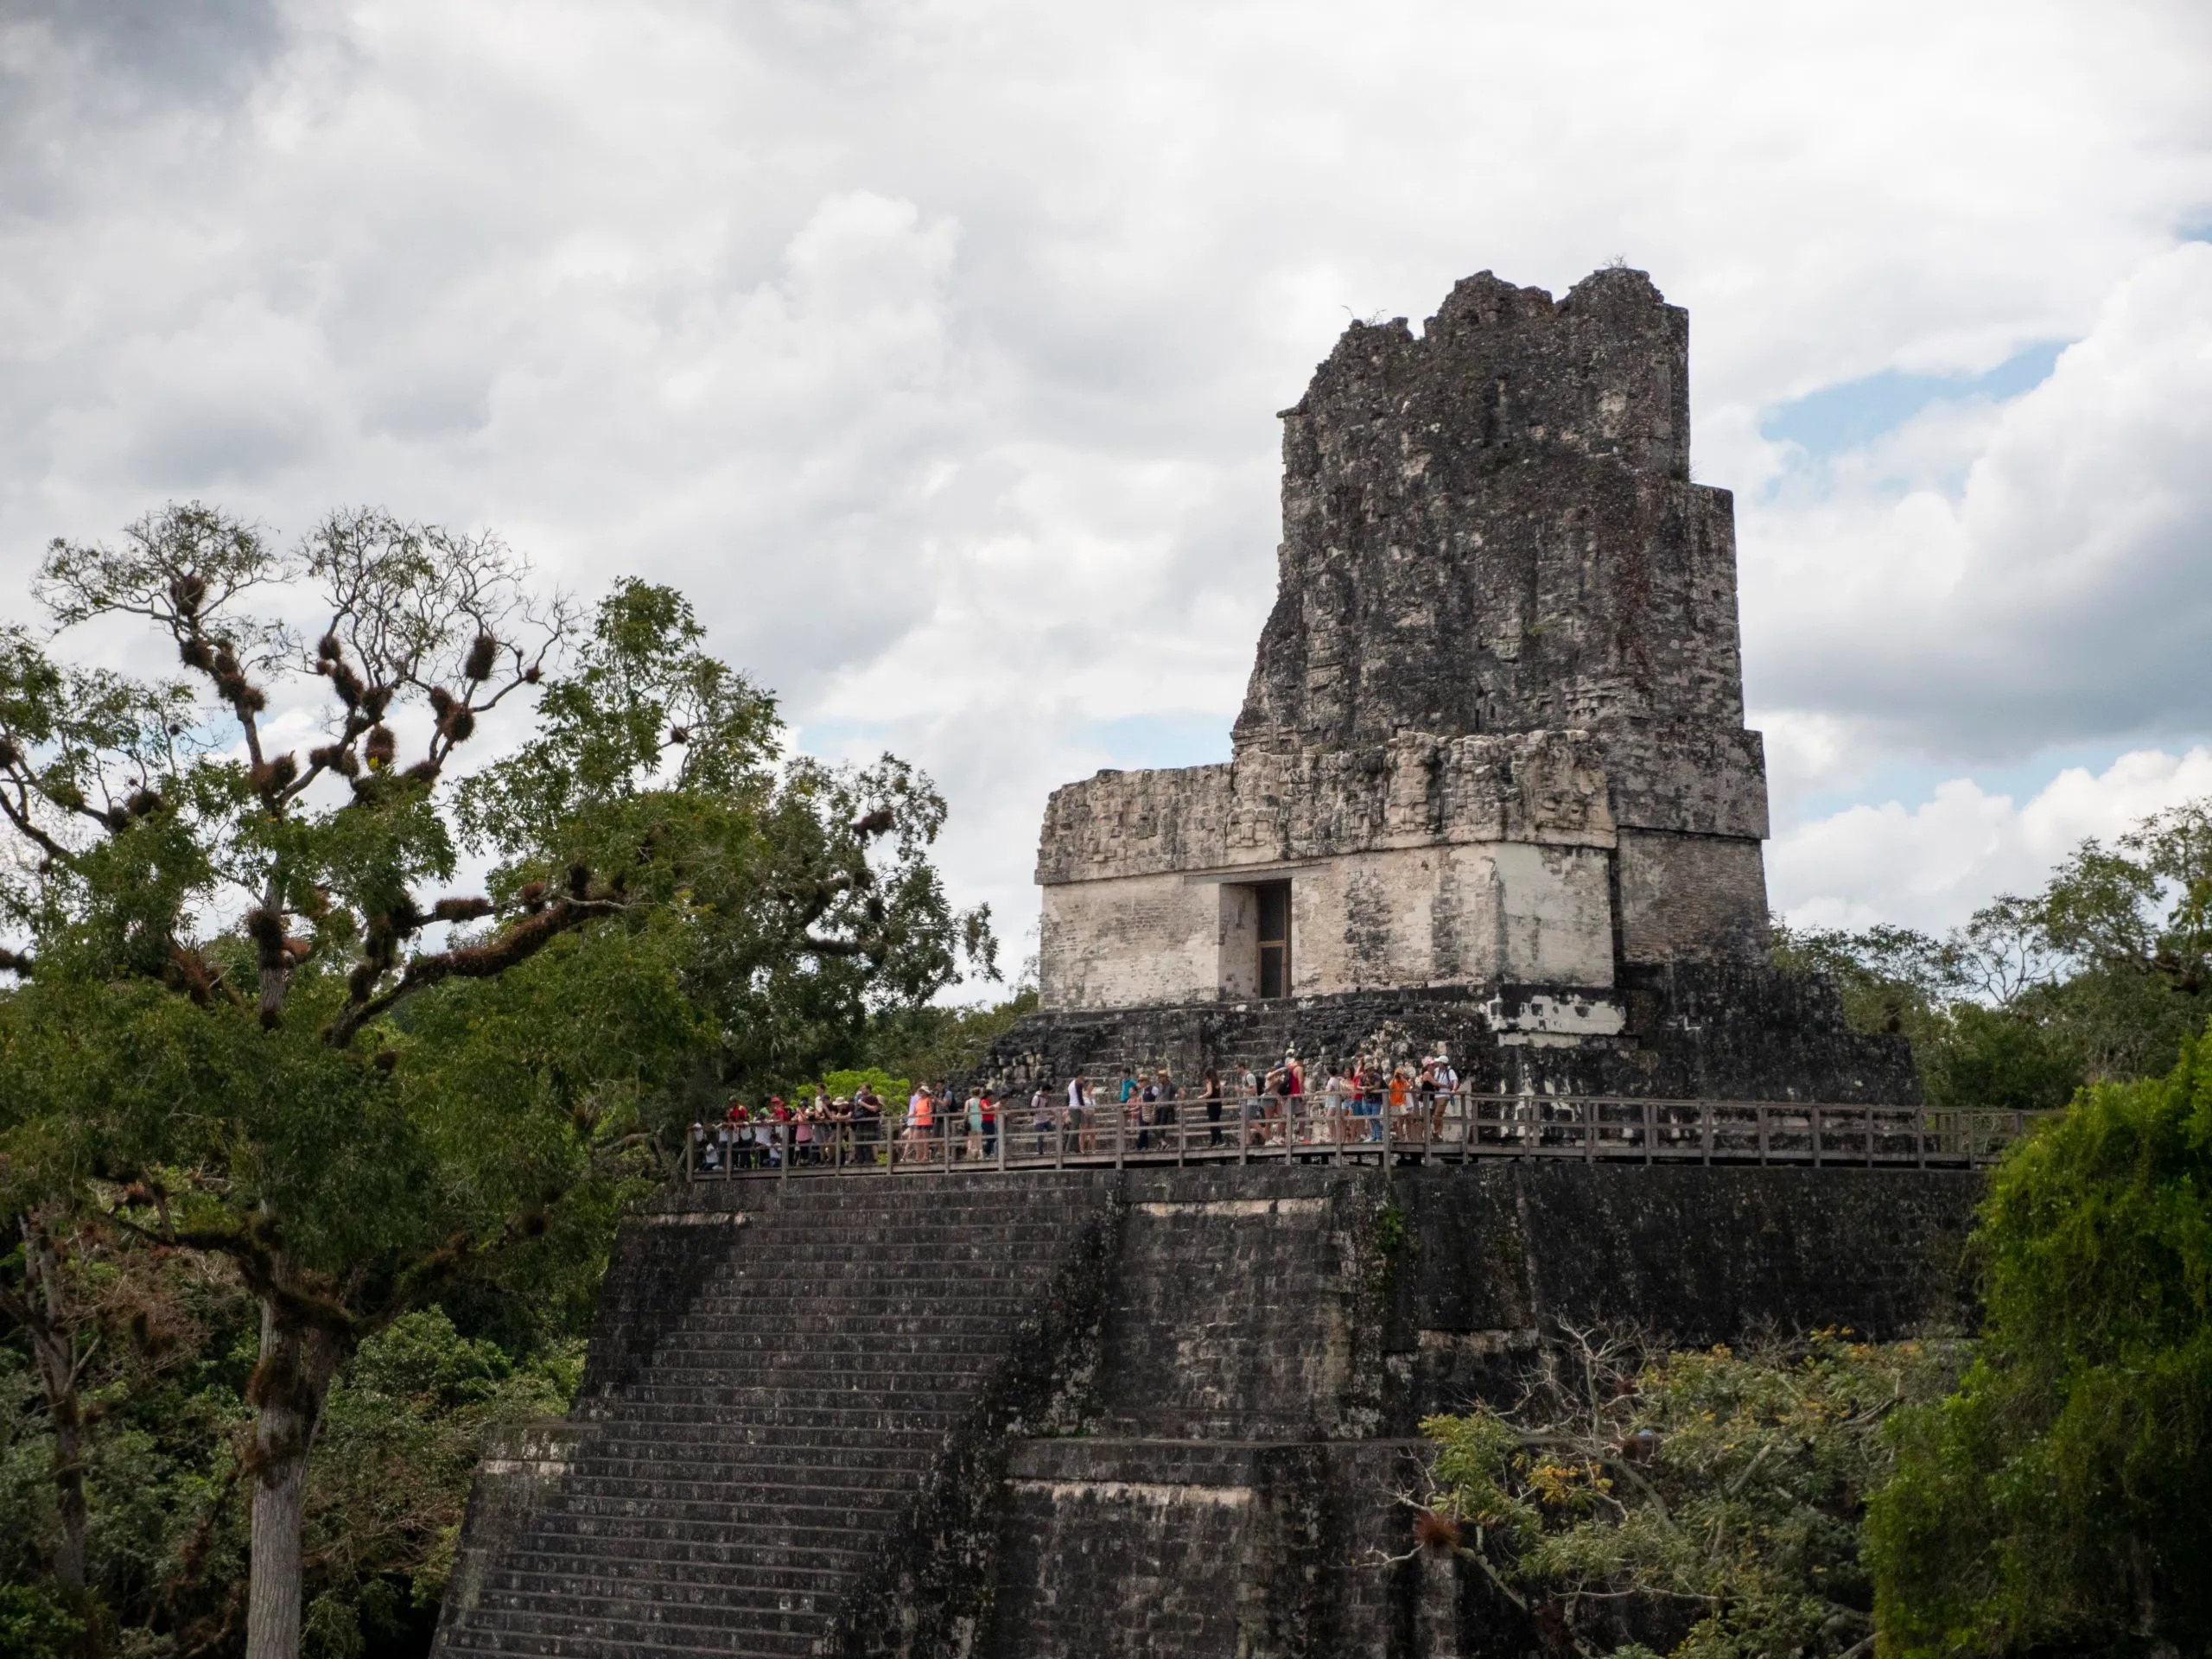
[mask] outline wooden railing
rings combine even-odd
[[[1464,1091],[1404,1105],[1323,1096],[1182,1098],[1172,1103],[1101,1102],[1076,1113],[1058,1096],[1040,1116],[1023,1102],[974,1128],[961,1110],[940,1106],[927,1125],[898,1118],[695,1125],[686,1141],[684,1170],[688,1180],[826,1175],[953,1173],[984,1170],[1238,1163],[1268,1160],[1453,1163],[1498,1157],[1565,1159],[1594,1163],[1792,1165],[1816,1167],[1911,1169],[1982,1167],[2030,1131],[2037,1115],[2009,1109],[1846,1103],[1487,1095]]]

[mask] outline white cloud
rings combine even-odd
[[[2212,205],[2212,19],[2190,3],[1876,0],[1848,10],[1580,3],[1524,10],[1422,1],[1029,5],[1006,0],[437,5],[429,0],[198,0],[163,8],[0,9],[0,607],[48,537],[104,535],[168,495],[205,494],[293,531],[343,501],[499,528],[580,587],[634,569],[694,592],[724,648],[834,747],[900,747],[940,775],[956,806],[946,857],[961,893],[995,899],[1018,937],[1044,791],[1103,762],[1099,721],[1233,715],[1274,581],[1275,423],[1351,312],[1427,314],[1457,277],[1481,267],[1557,289],[1623,252],[1693,310],[1700,476],[1740,487],[1752,690],[1775,741],[1778,800],[1906,753],[2020,753],[2055,741],[2196,736],[2209,722],[2173,668],[2202,630],[2203,373],[2205,268],[2175,233]],[[2079,340],[2048,385],[2014,404],[1935,411],[1808,486],[1758,435],[1762,409],[1878,369],[1981,370],[2032,340]]]
[[[2109,842],[2162,808],[2212,795],[2212,749],[2198,746],[2179,756],[2151,749],[2123,754],[2099,774],[2082,767],[2066,768],[2024,803],[1985,791],[1966,777],[1943,782],[1923,804],[1909,808],[1896,801],[1853,807],[1781,833],[1768,849],[1770,889],[1775,907],[1799,925],[1856,927],[1888,921],[1938,932],[1960,924],[1995,894],[2038,889],[2056,863],[2088,837]]]
[[[1896,433],[1824,468],[1771,505],[1745,504],[1745,605],[1751,696],[1761,709],[1844,711],[1872,747],[2008,760],[2049,744],[2212,727],[2212,685],[2200,671],[2212,623],[2212,245],[2191,242],[2150,259],[2117,284],[2084,337],[2066,350],[2041,386],[2002,405],[1936,406]]]

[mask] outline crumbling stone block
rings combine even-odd
[[[1052,796],[1040,841],[1042,1001],[1056,1010],[1241,999],[1255,993],[1252,940],[1230,887],[1285,880],[1294,897],[1289,995],[1517,982],[1611,988],[1623,963],[1755,959],[1764,951],[1765,791],[1759,736],[1744,728],[1731,497],[1688,479],[1687,318],[1636,270],[1596,272],[1560,300],[1483,275],[1461,282],[1418,339],[1403,323],[1352,326],[1284,420],[1283,527],[1279,586],[1226,766],[1102,774]]]

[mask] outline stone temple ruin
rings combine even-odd
[[[1168,771],[1105,772],[1052,796],[1039,845],[1041,1014],[999,1047],[990,1067],[1005,1082],[1141,1062],[1185,1067],[1284,1052],[1336,1058],[1387,1020],[1422,1042],[1449,1042],[1470,1075],[1493,1086],[1845,1100],[1917,1098],[1900,1044],[1852,1038],[1825,987],[1783,979],[1765,965],[1765,784],[1760,735],[1744,726],[1732,496],[1690,479],[1687,318],[1638,270],[1599,270],[1560,299],[1483,274],[1459,283],[1418,338],[1404,322],[1351,325],[1285,421],[1280,581],[1227,763]]]
[[[1567,1326],[1635,1328],[1689,1346],[1832,1325],[1883,1338],[1961,1312],[1955,1262],[1982,1181],[1970,1151],[1935,1165],[1904,1039],[1850,1033],[1826,983],[1777,973],[1764,959],[1762,752],[1742,722],[1730,497],[1688,480],[1685,320],[1639,272],[1605,270],[1558,301],[1481,276],[1460,284],[1418,340],[1402,323],[1349,330],[1287,421],[1281,583],[1228,765],[1101,776],[1054,795],[1042,839],[1044,1010],[1010,1031],[985,1067],[1006,1083],[1164,1063],[1177,1068],[1446,1043],[1464,1077],[1523,1114],[1489,1147],[1260,1143],[1063,1156],[1029,1167],[939,1151],[672,1182],[623,1224],[570,1415],[501,1430],[482,1461],[440,1615],[436,1659],[627,1659],[645,1654],[770,1659],[1481,1659],[1551,1651],[1557,1634],[1451,1551],[1419,1547],[1408,1496],[1422,1489],[1425,1416],[1512,1400]],[[1653,1116],[1670,1098],[1707,1122],[1724,1102],[1859,1103],[1857,1137],[1822,1138],[1829,1106],[1732,1109],[1799,1123],[1796,1162],[1678,1136],[1655,1162]],[[1623,1096],[1641,1141],[1554,1140],[1542,1095]]]

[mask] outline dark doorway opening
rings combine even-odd
[[[1258,969],[1258,995],[1262,998],[1279,998],[1291,994],[1291,910],[1289,881],[1258,884],[1255,889],[1257,913]]]

